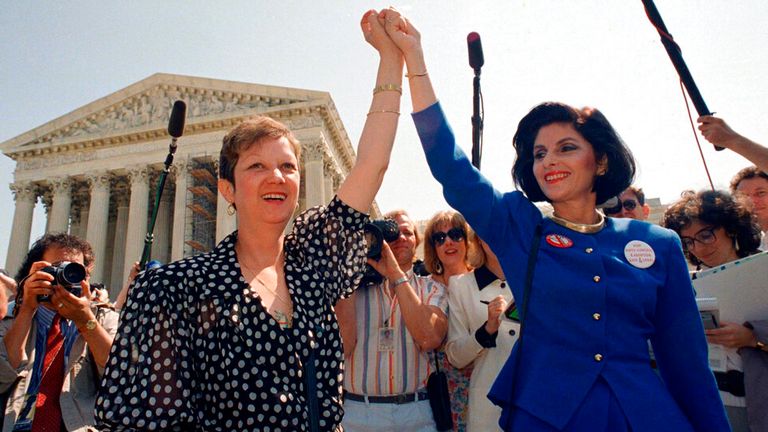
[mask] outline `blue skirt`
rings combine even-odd
[[[627,432],[631,431],[629,423],[615,396],[605,380],[601,377],[596,382],[563,431],[584,431],[595,432],[599,431],[612,432]],[[512,412],[505,412],[500,421],[500,425],[504,431],[524,432],[528,431],[547,432],[556,432],[561,431],[552,425],[536,417],[521,409],[517,409]]]

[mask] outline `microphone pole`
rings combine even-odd
[[[469,58],[469,62],[474,71],[473,88],[473,114],[471,119],[472,127],[472,164],[479,170],[481,166],[482,148],[483,113],[482,106],[482,94],[480,84],[480,80],[481,68],[484,64],[484,60],[481,42],[479,34],[475,32],[468,33],[467,39]]]
[[[708,108],[682,56],[681,49],[667,29],[656,6],[652,0],[642,0],[647,16],[650,21],[660,35],[660,39],[690,98],[699,116],[711,115],[713,114]],[[714,146],[717,151],[723,150],[724,147]]]
[[[169,152],[164,163],[164,168],[161,173],[158,182],[152,214],[149,222],[145,239],[144,246],[140,262],[140,270],[144,268],[150,257],[153,238],[153,232],[166,179],[171,167],[177,147],[177,140],[183,133],[185,123],[186,109],[186,103],[178,99],[173,106],[168,127],[168,132],[172,138],[169,148]]]

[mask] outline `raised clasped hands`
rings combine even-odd
[[[421,52],[420,34],[416,29],[400,12],[390,6],[378,12],[374,10],[370,10],[365,13],[361,21],[361,27],[366,41],[383,54],[388,50],[392,48],[396,49],[403,55],[407,57],[412,54]]]

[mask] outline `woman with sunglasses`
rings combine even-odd
[[[450,210],[436,213],[427,223],[425,230],[425,238],[429,240],[424,244],[424,262],[426,270],[431,273],[431,278],[448,288],[451,277],[465,274],[474,268],[478,255],[478,248],[476,240],[463,216],[458,212]],[[442,348],[436,354],[441,367],[447,375],[453,420],[453,431],[464,432],[466,429],[470,377],[472,373],[472,367],[461,369],[453,367],[447,360]],[[450,308],[448,312],[450,320]]]
[[[508,287],[499,261],[485,242],[479,240],[483,254],[483,263],[471,272],[452,278],[449,285],[449,322],[448,339],[445,349],[447,358],[455,368],[464,368],[472,364],[472,371],[469,387],[469,402],[467,424],[467,432],[483,432],[498,431],[501,409],[493,405],[486,396],[505,361],[509,356],[519,331],[519,322],[510,312],[517,310],[506,307],[513,302],[512,292]]]
[[[746,203],[725,192],[708,190],[700,192],[686,191],[679,200],[671,205],[664,214],[661,224],[679,234],[687,259],[698,269],[715,267],[759,252],[760,230]],[[733,430],[742,431],[755,430],[768,430],[768,391],[764,389],[768,383],[758,384],[755,377],[768,377],[768,352],[763,351],[765,345],[760,341],[768,341],[768,321],[760,321],[742,324],[721,321],[719,328],[705,330],[709,342],[724,346],[727,350],[728,373],[715,372],[723,401]],[[748,363],[757,365],[756,369],[745,368]],[[733,289],[739,287],[723,287]]]
[[[503,430],[528,431],[721,431],[729,429],[712,373],[708,368],[706,343],[679,239],[673,232],[643,222],[603,217],[595,207],[629,187],[636,171],[632,156],[606,118],[595,108],[576,109],[561,103],[545,103],[536,107],[520,121],[513,143],[517,153],[512,174],[523,192],[500,193],[472,164],[457,144],[432,87],[418,31],[397,10],[385,9],[385,30],[404,55],[414,112],[413,116],[432,174],[442,184],[446,201],[462,214],[498,257],[517,302],[521,304],[522,329],[520,338],[490,391],[489,398],[503,409],[499,424]],[[550,201],[555,213],[546,218],[532,202]],[[662,379],[651,368],[647,342],[651,339]],[[525,295],[527,274],[533,275],[529,297]],[[525,263],[534,255],[530,274]],[[553,63],[553,67],[580,67]]]

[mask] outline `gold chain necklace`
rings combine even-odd
[[[549,216],[552,221],[564,227],[580,233],[589,234],[596,233],[603,229],[605,222],[605,217],[601,213],[597,212],[596,213],[598,216],[599,220],[597,223],[591,224],[586,224],[576,223],[563,218],[557,216],[553,214]]]
[[[292,321],[293,307],[292,303],[284,298],[277,292],[277,288],[273,290],[266,285],[258,276],[256,272],[251,269],[243,261],[239,261],[242,267],[250,273],[251,273],[254,279],[277,299],[281,300],[289,309],[285,312],[273,306],[273,317],[283,329],[292,327]],[[258,294],[258,292],[253,286],[251,288]]]

